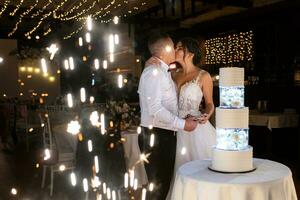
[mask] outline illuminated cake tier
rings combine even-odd
[[[245,172],[253,170],[253,164],[252,157],[253,151],[252,147],[248,145],[249,115],[249,111],[247,107],[244,107],[244,68],[220,68],[220,75],[219,85],[220,89],[220,107],[216,108],[216,124],[217,138],[216,145],[213,149],[213,156],[211,169],[221,172]]]

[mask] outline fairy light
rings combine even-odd
[[[107,190],[105,181],[103,184],[103,193],[106,194]]]
[[[64,61],[64,68],[67,70],[69,70],[70,66],[69,68],[69,62],[66,58]]]
[[[172,51],[172,47],[168,45],[165,47],[166,52],[171,52]]]
[[[76,180],[76,176],[74,172],[72,172],[70,176],[72,186],[76,186],[77,182]]]
[[[2,9],[0,11],[0,18],[1,16],[7,8],[10,2],[10,0],[6,0],[3,5]]]
[[[38,0],[36,0],[34,5],[30,6],[26,11],[21,14],[18,21],[15,25],[15,26],[12,31],[8,34],[8,37],[11,37],[17,30],[19,25],[22,21],[23,18],[27,15],[37,6],[38,2]]]
[[[93,127],[94,126],[99,127],[100,125],[99,120],[99,116],[97,111],[93,111],[90,116],[90,121]]]
[[[79,5],[76,5],[70,9],[68,11],[61,14],[57,16],[56,14],[57,19],[58,18],[66,17],[67,15],[71,14],[76,10],[77,10],[88,1],[86,0],[84,0],[80,2]]]
[[[64,171],[66,169],[65,165],[60,165],[59,168],[60,171]]]
[[[67,2],[69,1],[67,0],[63,0],[60,4],[56,6],[54,10],[47,12],[49,13],[44,14],[42,18],[40,20],[37,25],[34,26],[34,28],[26,33],[25,34],[26,37],[30,36],[33,33],[39,28],[46,18],[47,18],[57,11]]]
[[[45,149],[44,152],[44,160],[49,160],[51,157],[50,150],[49,149]]]
[[[84,9],[76,14],[70,17],[63,17],[65,18],[61,17],[59,18],[56,14],[56,13],[55,11],[53,16],[56,20],[58,18],[62,21],[67,21],[75,19],[86,13],[87,13],[92,9],[95,7],[96,3],[98,3],[101,1],[99,0],[95,0],[97,1],[93,1],[92,6],[91,4],[88,8]]]
[[[46,61],[43,57],[41,60],[41,63],[43,74],[47,74],[48,73]]]
[[[90,98],[91,99],[89,99],[91,104],[93,104],[95,99],[92,95]]]
[[[16,188],[12,188],[11,190],[11,194],[15,196],[16,194],[17,196],[17,189]]]
[[[20,0],[19,4],[17,4],[14,10],[8,15],[13,16],[14,16],[17,11],[18,11],[22,4],[23,4],[24,0]]]
[[[99,59],[95,59],[94,62],[94,66],[97,71],[100,67]]]
[[[93,145],[91,140],[88,140],[88,144],[87,142],[88,146],[88,151],[91,152],[93,151]]]
[[[102,135],[105,134],[105,118],[103,112],[100,116],[101,126],[101,133]]]
[[[152,192],[154,188],[154,184],[152,183],[150,183],[149,186],[149,191]]]
[[[74,70],[75,66],[74,64],[74,60],[73,57],[69,57],[69,61],[68,59],[69,63],[70,70]]]
[[[244,62],[252,62],[253,58],[253,33],[251,30],[247,32],[241,32],[232,34],[222,37],[218,37],[206,40],[205,42],[206,50],[206,58],[205,63],[211,65],[219,64],[226,65],[233,65],[237,63]]]
[[[91,36],[89,32],[87,32],[85,36],[86,42],[89,43],[91,42]]]
[[[48,30],[43,33],[43,36],[47,36],[52,30],[49,26]],[[29,35],[28,37],[30,37]]]
[[[147,192],[145,188],[143,188],[142,191],[142,200],[146,200],[146,192]]]
[[[84,192],[88,192],[88,182],[86,178],[84,178],[83,181],[83,188]]]
[[[186,147],[183,147],[181,150],[181,155],[185,155],[186,153]]]
[[[67,96],[68,107],[71,108],[73,107],[73,101],[72,94],[70,93],[68,93]]]
[[[79,46],[83,46],[83,38],[81,37],[79,37],[78,41],[79,39]]]
[[[117,46],[119,43],[119,36],[120,35],[116,34],[114,36],[114,42]]]
[[[80,91],[80,98],[82,103],[84,103],[86,100],[86,93],[85,88],[81,88]]]
[[[109,187],[107,189],[107,199],[110,200],[111,198],[111,191]]]
[[[121,88],[123,87],[123,77],[121,73],[119,76],[118,74],[118,87]]]
[[[72,36],[77,34],[82,30],[85,25],[84,23],[83,25],[82,25],[76,30],[63,37],[64,41],[65,40],[72,38]]]
[[[76,120],[74,121],[70,121],[67,126],[67,132],[73,134],[71,135],[75,135],[79,133],[80,131],[81,126],[80,125],[78,121]]]
[[[50,60],[54,60],[53,59],[56,53],[59,49],[56,44],[51,44],[50,46],[46,48],[47,50],[50,54]]]
[[[115,35],[111,34],[109,36],[109,53],[112,53],[110,54],[114,53],[114,36]]]
[[[95,156],[94,159],[95,172],[98,173],[99,173],[99,165],[98,156]]]
[[[119,22],[119,17],[118,16],[114,16],[113,20],[114,24],[118,24]]]
[[[92,26],[93,22],[92,21],[92,17],[89,15],[87,18],[87,27],[88,31],[91,31],[92,30]]]
[[[156,136],[152,133],[150,137],[150,147],[153,147],[154,145],[155,137]]]
[[[112,192],[112,200],[116,200],[116,193],[114,189]]]
[[[108,65],[108,64],[107,60],[103,60],[103,69],[107,69]]]
[[[35,13],[31,15],[31,18],[34,18],[40,15],[43,11],[47,9],[47,8],[52,2],[52,0],[48,0],[48,3],[41,8],[43,9],[38,9]]]
[[[110,53],[110,61],[111,63],[114,62],[114,54],[112,53]]]
[[[138,179],[135,178],[134,180],[134,184],[133,189],[136,190],[137,190],[138,186]]]
[[[91,180],[92,182],[92,187],[94,188],[98,188],[101,184],[101,183],[98,176],[93,176],[95,177]]]
[[[124,188],[128,188],[128,185],[129,177],[128,173],[125,173],[124,176]]]

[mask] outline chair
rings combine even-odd
[[[62,172],[58,169],[61,165],[65,165],[65,171],[74,169],[75,165],[75,152],[71,152],[68,154],[72,156],[66,156],[65,153],[61,153],[58,148],[55,139],[54,135],[52,133],[50,121],[48,114],[42,115],[41,114],[39,115],[43,125],[43,144],[44,150],[47,149],[49,150],[51,157],[45,161],[42,157],[41,160],[41,164],[43,165],[43,169],[42,180],[41,188],[44,188],[46,179],[46,174],[48,167],[50,170],[50,196],[54,195],[53,194],[54,180],[54,173],[57,172]],[[41,155],[45,156],[44,154]]]

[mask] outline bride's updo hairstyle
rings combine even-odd
[[[201,53],[199,43],[196,39],[190,38],[184,38],[178,41],[181,42],[183,49],[187,50],[186,51],[191,53],[194,54],[193,61],[193,63],[194,65],[199,67],[201,62]]]

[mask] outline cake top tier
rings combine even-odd
[[[232,86],[244,86],[244,68],[232,67],[227,67],[225,68],[220,68],[219,75],[219,86],[231,87]]]

